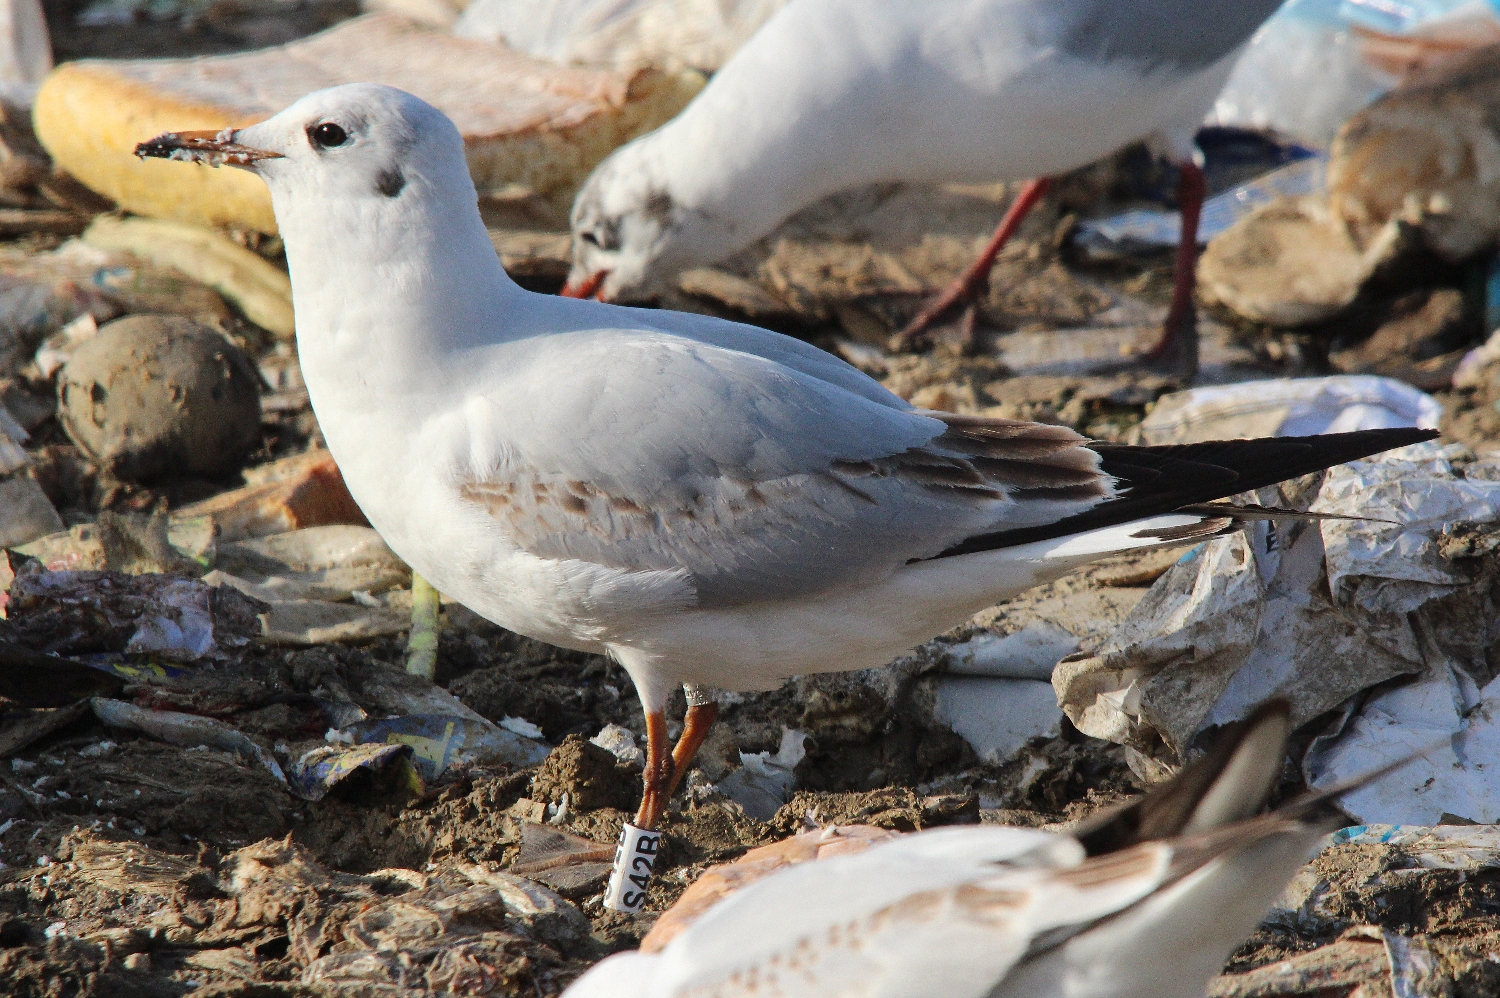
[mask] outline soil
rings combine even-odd
[[[664,824],[667,837],[645,915],[604,913],[599,902],[613,840],[639,793],[639,769],[585,739],[610,722],[641,732],[640,714],[624,673],[611,663],[507,634],[454,610],[441,636],[442,683],[486,716],[533,718],[557,747],[538,767],[456,771],[418,788],[396,771],[357,771],[317,802],[299,799],[255,761],[214,748],[184,748],[102,725],[85,711],[0,763],[0,968],[17,996],[445,994],[456,981],[465,994],[552,994],[608,952],[635,946],[660,914],[708,867],[820,824],[866,824],[902,832],[967,821],[1057,828],[1138,792],[1120,747],[1074,733],[1035,741],[1004,766],[979,765],[963,741],[934,725],[924,701],[944,641],[965,637],[965,627],[880,671],[796,679],[779,691],[730,697],[707,767],[733,765],[725,756],[776,749],[784,726],[812,736],[791,797],[769,821],[757,821],[712,789],[702,768],[691,774]],[[1325,886],[1311,915],[1267,922],[1231,960],[1220,991],[1282,961],[1337,959],[1351,986],[1383,984],[1384,963],[1363,956],[1372,943],[1345,935],[1371,924],[1414,937],[1439,957],[1455,996],[1488,994],[1498,978],[1487,955],[1500,941],[1500,873],[1419,869],[1390,847],[1346,845],[1325,852],[1312,866]],[[401,672],[402,646],[389,639],[357,648],[332,645],[286,652],[256,647],[176,677],[129,683],[117,696],[155,707],[215,716],[284,757],[318,741],[326,724],[315,697],[337,688],[365,704],[391,686],[421,682]],[[1065,626],[1108,606],[1122,614],[1144,588],[1103,583],[1123,574],[1107,564],[1001,606],[988,615],[1002,630],[1040,618]],[[494,884],[514,874],[551,907],[538,915]]]
[[[711,789],[702,768],[691,773],[665,824],[667,840],[646,916],[603,913],[599,897],[612,843],[639,794],[639,769],[584,739],[610,722],[641,732],[641,716],[626,675],[613,663],[506,634],[458,610],[448,613],[440,644],[441,682],[482,715],[533,719],[557,746],[540,766],[516,771],[460,770],[418,789],[394,771],[357,771],[319,801],[298,800],[265,767],[232,752],[165,744],[64,708],[16,709],[4,719],[7,732],[57,716],[64,724],[0,762],[0,967],[18,995],[341,994],[375,984],[437,990],[460,949],[475,994],[554,993],[608,951],[635,945],[654,920],[707,867],[816,824],[870,824],[901,831],[982,819],[1041,825],[1067,820],[1119,799],[1135,789],[1118,748],[1076,736],[1040,741],[1005,767],[980,766],[962,739],[935,724],[924,704],[938,647],[926,647],[887,670],[796,679],[780,691],[729,697],[706,766],[735,766],[739,752],[775,751],[787,726],[811,735],[792,798],[768,821],[757,821]],[[326,646],[286,652],[254,646],[183,674],[124,684],[119,699],[222,719],[283,758],[319,741],[329,722],[316,700],[335,690],[371,706],[391,687],[419,682],[401,671],[401,643],[383,640],[362,647]],[[550,889],[571,930],[527,924],[504,902],[431,928],[442,940],[417,946],[395,929],[405,977],[367,955],[381,946],[363,935],[372,904],[390,904],[411,920],[448,895],[475,891],[476,869],[498,874],[513,867]],[[40,642],[39,625],[24,631],[13,618],[8,631]]]

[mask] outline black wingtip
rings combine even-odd
[[[1412,427],[1394,427],[1295,437],[1269,438],[1275,440],[1306,443],[1322,453],[1333,451],[1350,454],[1342,463],[1438,438],[1440,430]]]
[[[1136,446],[1106,443],[1088,445],[1102,458],[1101,469],[1116,478],[1121,496],[1054,523],[976,535],[943,551],[937,557],[963,555],[1056,538],[1149,517],[1251,491],[1440,436],[1437,430],[1417,428],[1386,428],[1307,436],[1220,440],[1192,444]]]

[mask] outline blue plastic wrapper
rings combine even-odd
[[[193,674],[195,670],[117,653],[94,653],[77,656],[77,660],[92,668],[134,681],[160,679],[174,679]]]
[[[411,771],[412,750],[409,745],[372,743],[352,746],[326,746],[313,749],[289,765],[287,772],[288,787],[299,797],[313,801],[320,800],[338,783],[360,769],[381,769],[394,764],[403,764]],[[420,782],[413,771],[414,789],[420,790]]]
[[[412,763],[424,780],[434,780],[453,765],[507,764],[522,767],[540,763],[551,750],[547,745],[521,736],[485,721],[449,715],[410,715],[362,722],[343,728],[338,735],[357,744],[380,743],[407,746],[412,750]]]

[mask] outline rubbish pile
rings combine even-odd
[[[1273,130],[1203,132],[1212,199],[1204,217],[1200,372],[1195,382],[1141,368],[1125,355],[1164,318],[1177,225],[1171,172],[1140,146],[1062,178],[1002,253],[972,322],[939,329],[930,352],[892,352],[891,336],[973,258],[1016,192],[1007,184],[880,184],[826,198],[737,256],[686,272],[658,304],[755,322],[834,351],[919,407],[1065,424],[1097,439],[1159,444],[1398,426],[1442,428],[1443,439],[1257,494],[1254,502],[1328,518],[1270,517],[1231,537],[1102,563],[1008,601],[879,670],[795,678],[776,692],[721,695],[719,721],[674,800],[645,915],[607,913],[600,903],[617,836],[639,797],[646,720],[619,664],[513,635],[430,590],[365,521],[324,442],[298,365],[290,284],[264,185],[245,173],[136,160],[133,145],[162,130],[243,125],[331,82],[379,78],[427,96],[459,124],[496,254],[520,284],[554,293],[569,272],[571,196],[607,152],[675,115],[780,3],[389,1],[250,5],[120,1],[46,7],[16,0],[0,69],[0,972],[16,994],[556,994],[609,952],[657,946],[754,868],[817,859],[810,828],[871,841],[945,824],[992,823],[1059,830],[1163,780],[1269,695],[1289,698],[1298,732],[1278,796],[1323,787],[1446,738],[1445,748],[1337,801],[1349,820],[1212,985],[1213,996],[1493,994],[1500,786],[1491,775],[1500,622],[1495,593],[1500,552],[1500,159],[1500,21],[1491,5],[1292,2],[1257,35],[1219,104],[1218,121]],[[1342,81],[1322,103],[1287,101],[1312,72]],[[686,705],[679,693],[667,713],[674,738]]]

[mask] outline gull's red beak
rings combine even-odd
[[[261,160],[282,158],[282,154],[241,145],[233,141],[235,129],[225,128],[217,131],[208,130],[167,133],[136,146],[135,153],[140,158],[160,158],[202,163],[211,166],[226,165],[248,167]]]
[[[571,281],[566,282],[559,293],[562,296],[574,298],[594,298],[598,300],[603,300],[600,296],[603,284],[608,275],[609,271],[601,270],[592,274],[578,285],[574,286]]]

